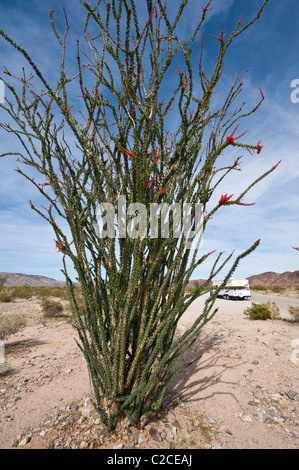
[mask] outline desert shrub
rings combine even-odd
[[[26,285],[22,285],[24,286],[17,286],[12,289],[9,291],[12,298],[13,299],[29,299],[35,295],[35,288],[32,286]]]
[[[0,316],[0,339],[2,340],[6,337],[17,332],[22,328],[26,326],[26,319],[23,317],[19,315],[15,314],[11,314],[9,315],[4,315]]]
[[[41,286],[35,288],[35,292],[39,299],[46,299],[50,297],[60,298],[60,299],[64,300],[68,300],[69,298],[68,292],[66,287],[62,286],[53,286],[55,287],[47,286]]]
[[[280,317],[280,312],[279,308],[275,302],[272,302],[270,301],[266,304],[269,309],[271,313],[271,318],[272,320],[277,319]]]
[[[291,315],[293,316],[293,320],[297,322],[299,322],[299,307],[297,306],[290,306],[288,310]]]
[[[7,362],[3,363],[0,363],[0,377],[6,375],[9,371],[10,373],[11,368],[10,364]]]
[[[13,296],[11,294],[9,290],[4,290],[0,292],[0,302],[4,302],[7,303],[12,301],[13,300]]]
[[[268,303],[260,304],[252,303],[252,306],[244,310],[244,314],[255,320],[265,320],[269,319],[273,320],[278,318],[280,314],[279,309],[276,303],[274,302],[266,302]]]
[[[283,293],[285,292],[285,288],[284,286],[276,285],[272,285],[274,286],[269,286],[269,290],[270,290],[275,293]]]
[[[51,318],[56,317],[61,315],[63,311],[63,305],[58,301],[51,299],[45,299],[41,302],[41,306],[43,311],[44,317]]]
[[[268,287],[263,285],[258,285],[260,284],[252,286],[252,290],[265,291],[269,290],[268,289]]]
[[[6,277],[2,276],[0,276],[0,292],[3,287],[6,281]]]

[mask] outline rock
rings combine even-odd
[[[294,400],[294,399],[297,394],[295,391],[291,390],[289,390],[286,394],[289,399]]]
[[[30,437],[29,436],[25,436],[19,443],[18,445],[20,446],[24,446],[28,444],[30,440]]]
[[[115,450],[119,450],[124,448],[122,447],[124,447],[122,443],[116,445],[112,448]]]
[[[106,429],[104,427],[100,432],[100,438],[104,440],[104,439],[107,435],[108,433]]]
[[[88,443],[85,441],[81,441],[79,448],[82,449],[87,449],[88,447]]]
[[[45,437],[46,436],[46,432],[47,431],[43,430],[38,434],[42,437]]]
[[[82,407],[77,410],[80,412],[82,417],[87,418],[91,417],[91,416],[94,411],[94,407],[90,405]]]
[[[253,421],[250,415],[239,414],[240,419],[244,422],[251,422]]]
[[[71,413],[74,417],[75,416],[78,410],[78,406],[76,404],[72,404],[70,408]]]
[[[144,435],[141,433],[140,432],[138,436],[138,440],[137,442],[139,445],[143,443],[146,439]]]
[[[264,423],[267,424],[273,424],[274,422],[274,420],[270,417],[269,416],[265,418]]]
[[[74,369],[69,368],[71,369],[67,369],[66,372],[66,374],[71,374],[73,370]]]
[[[162,437],[161,435],[156,428],[152,427],[151,427],[148,432],[149,432],[150,437],[154,440],[158,442],[162,442]]]

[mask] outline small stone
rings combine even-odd
[[[116,445],[112,448],[115,450],[119,450],[124,448],[122,447],[124,447],[122,443]]]
[[[267,424],[273,424],[274,422],[274,420],[270,417],[269,416],[265,418],[264,423]]]
[[[44,430],[42,430],[39,435],[42,437],[45,437],[46,435],[46,431]]]
[[[257,403],[255,401],[251,400],[249,402],[248,400],[248,405],[253,406],[257,406]]]
[[[81,413],[82,417],[88,418],[91,417],[91,416],[94,411],[94,410],[93,406],[88,405],[90,406],[85,406],[80,408],[78,411]]]
[[[252,440],[254,443],[258,443],[259,442],[258,439],[254,438],[252,438]]]
[[[31,437],[27,436],[19,442],[19,446],[24,446],[28,444],[30,440],[30,438]]]
[[[80,444],[80,449],[87,449],[88,447],[88,443],[86,441],[82,441]]]
[[[67,369],[66,372],[66,374],[71,374],[73,370],[74,369],[69,368],[71,369]]]
[[[239,416],[242,421],[245,422],[251,422],[253,421],[250,415],[246,415],[240,414]]]
[[[145,440],[145,436],[141,433],[139,433],[138,437],[138,441],[137,441],[139,445],[143,443]]]
[[[295,391],[291,390],[289,390],[286,394],[290,400],[294,400],[294,399],[297,394]]]
[[[76,404],[72,404],[74,405],[71,405],[70,410],[72,415],[75,416],[78,410],[78,406]]]
[[[167,439],[174,439],[174,437],[171,431],[168,431],[167,434]]]
[[[153,427],[152,426],[149,430],[149,434],[151,438],[155,440],[155,441],[162,442],[162,437],[160,433],[159,434],[158,430]]]

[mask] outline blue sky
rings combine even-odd
[[[235,76],[249,70],[243,80],[244,86],[243,98],[249,106],[256,104],[260,97],[260,87],[266,98],[258,112],[242,123],[242,129],[247,130],[246,139],[250,142],[262,141],[264,147],[260,155],[244,154],[242,172],[227,179],[215,197],[215,202],[221,194],[230,193],[237,195],[254,179],[282,159],[282,163],[275,171],[247,194],[246,201],[257,203],[251,207],[230,206],[221,208],[206,230],[202,248],[203,252],[224,251],[228,254],[234,250],[236,255],[248,248],[256,239],[262,239],[259,248],[242,262],[235,274],[236,277],[245,277],[267,271],[285,272],[298,269],[298,253],[291,247],[299,244],[299,230],[298,213],[299,201],[298,188],[299,166],[299,103],[291,102],[291,82],[299,77],[299,5],[298,0],[272,0],[266,7],[261,19],[234,42],[225,60],[225,71],[219,93],[215,99],[221,101],[224,90],[229,88]],[[39,201],[34,187],[15,171],[16,157],[0,158],[0,272],[19,272],[43,275],[63,280],[61,254],[56,252],[52,228],[28,207],[27,200]],[[71,28],[69,38],[70,45],[79,37],[84,18],[83,10],[78,0],[13,0],[0,0],[1,28],[30,53],[50,82],[54,82],[59,69],[57,58],[57,43],[50,26],[49,17],[50,10],[55,10],[55,20],[61,18],[61,28],[64,23],[62,8],[66,8]],[[205,60],[207,65],[213,62],[217,51],[217,41],[209,37],[209,33],[217,36],[220,30],[231,31],[241,16],[244,22],[252,19],[262,0],[214,0],[204,28]],[[25,60],[4,41],[0,38],[0,77],[5,67],[19,75]],[[190,0],[179,30],[183,38],[201,13],[201,5],[204,1]],[[0,153],[16,150],[18,144],[0,128]],[[193,278],[206,278],[213,258],[194,273]],[[169,0],[168,4],[174,12],[180,0]],[[0,121],[7,121],[5,114],[0,109]],[[193,49],[195,55],[199,48],[199,42]]]

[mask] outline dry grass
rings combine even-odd
[[[17,332],[21,329],[25,327],[27,323],[25,318],[23,316],[15,314],[11,314],[9,315],[1,315],[0,318],[0,339],[2,340],[6,337]]]

